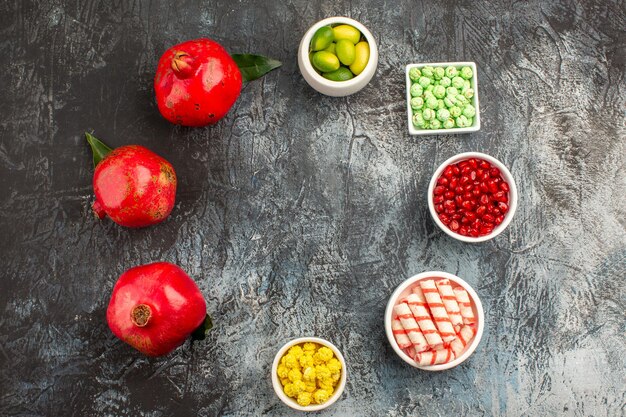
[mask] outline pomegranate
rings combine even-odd
[[[167,354],[183,343],[194,331],[201,329],[208,319],[205,301],[196,284],[179,266],[166,262],[158,262],[132,268],[123,273],[115,284],[107,311],[107,321],[111,330],[117,337],[148,356],[159,356]]]
[[[509,185],[502,177],[499,169],[491,165],[488,161],[477,158],[471,158],[446,167],[438,179],[433,190],[433,202],[440,221],[451,230],[464,236],[476,237],[488,235],[499,225],[503,222],[506,214],[509,210]]]
[[[161,57],[158,64],[154,82],[157,105],[161,114],[170,122],[184,126],[199,127],[215,123],[226,115],[239,96],[243,81],[251,81],[260,77],[282,65],[279,61],[258,55],[248,54],[235,54],[231,56],[219,43],[209,39],[197,39],[181,43],[170,48]]]
[[[137,145],[122,146],[113,150],[91,135],[86,133],[87,140],[91,145],[94,156],[94,167],[93,186],[96,199],[92,207],[98,218],[103,218],[107,216],[117,224],[128,227],[144,227],[162,222],[168,217],[174,207],[177,181],[174,169],[168,161],[144,147]]]

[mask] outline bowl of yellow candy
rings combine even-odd
[[[273,363],[271,376],[273,387],[277,395],[285,404],[294,409],[302,411],[317,411],[332,405],[341,395],[344,390],[347,376],[345,362],[342,354],[333,344],[323,339],[312,337],[304,337],[287,342],[278,352]]]

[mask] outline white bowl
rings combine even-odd
[[[461,241],[473,243],[483,242],[494,238],[500,234],[510,223],[516,211],[518,200],[518,195],[516,185],[513,177],[507,167],[498,160],[489,155],[477,152],[466,152],[454,156],[442,163],[434,173],[431,179],[428,190],[428,204],[431,215],[436,224],[447,234],[452,237]],[[478,158],[486,160],[499,169],[503,178],[509,185],[509,210],[505,215],[503,222],[499,225],[495,227],[489,235],[477,237],[464,236],[451,230],[444,224],[440,220],[434,206],[433,197],[433,192],[437,179],[448,165],[462,161],[471,158]]]
[[[458,134],[479,131],[481,126],[478,93],[477,70],[475,62],[448,62],[446,63],[430,63],[410,64],[406,66],[406,87],[407,109],[409,133],[412,135],[426,135],[449,134]],[[475,115],[473,125],[469,127],[445,129],[419,129],[414,126],[412,122],[412,110],[410,104],[411,97],[410,93],[411,83],[409,72],[411,68],[418,68],[420,69],[426,66],[439,67],[443,66],[445,67],[450,66],[459,67],[468,66],[473,70],[472,82],[474,93],[472,104],[475,109]]]
[[[376,70],[378,62],[378,51],[375,39],[371,33],[365,26],[358,22],[347,17],[331,17],[321,20],[310,27],[303,37],[300,43],[298,55],[298,63],[300,71],[309,85],[320,93],[330,96],[339,97],[346,96],[357,92],[367,85],[373,76]],[[316,72],[311,63],[309,57],[309,52],[311,40],[316,31],[321,27],[334,24],[347,24],[352,26],[359,30],[366,39],[369,44],[370,52],[369,60],[365,68],[362,73],[347,81],[332,81],[325,78]]]
[[[465,361],[475,350],[481,340],[484,329],[484,313],[482,305],[478,296],[471,286],[466,282],[460,278],[452,274],[439,271],[429,271],[415,275],[408,279],[398,286],[389,299],[385,313],[384,321],[386,334],[389,342],[394,350],[402,360],[414,367],[424,370],[431,371],[440,371],[449,369],[455,367]],[[408,295],[409,288],[419,281],[429,278],[446,278],[464,288],[468,293],[473,305],[474,314],[477,319],[477,332],[471,342],[465,349],[460,356],[450,362],[436,365],[420,365],[405,353],[398,345],[393,334],[391,325],[393,314],[393,308],[399,299]]]
[[[328,341],[320,338],[312,337],[302,337],[291,341],[287,343],[278,351],[272,364],[271,377],[273,387],[276,394],[286,405],[296,410],[303,411],[316,411],[324,409],[335,403],[342,394],[344,390],[347,378],[347,371],[345,359],[337,347]],[[340,380],[332,396],[324,404],[314,404],[307,406],[302,406],[297,403],[295,399],[289,397],[284,393],[282,384],[281,384],[277,374],[277,369],[281,359],[291,346],[309,342],[313,342],[329,348],[332,350],[335,356],[340,362],[342,367]]]

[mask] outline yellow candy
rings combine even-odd
[[[302,393],[298,394],[297,400],[298,404],[302,406],[306,406],[310,405],[312,401],[312,397],[311,393],[307,392],[300,392]]]
[[[369,60],[369,56],[370,52],[369,45],[367,42],[363,41],[356,44],[355,48],[356,50],[356,57],[353,63],[349,67],[353,74],[358,75],[364,70]]]
[[[289,383],[284,386],[284,393],[289,397],[294,397],[298,394],[295,391],[294,385],[295,384]]]
[[[334,386],[334,382],[331,375],[330,377],[321,378],[323,379],[319,380],[319,384],[320,388],[322,388],[327,389],[324,387],[329,387],[332,389]]]
[[[287,378],[289,370],[286,366],[281,364],[281,365],[278,366],[277,371],[279,378]]]
[[[326,390],[322,389],[319,389],[315,391],[313,395],[314,399],[317,404],[321,404],[325,402],[330,398],[330,394]]]
[[[326,363],[328,361],[332,358],[333,358],[333,353],[331,349],[327,347],[322,347],[315,353],[314,358],[316,364]]]
[[[317,345],[316,344],[311,342],[308,342],[303,345],[303,349],[305,352],[310,351],[313,353],[317,349]]]
[[[306,352],[299,358],[299,362],[302,368],[312,367],[314,365],[314,361],[312,355],[308,355]]]
[[[298,345],[291,347],[289,350],[289,354],[291,354],[295,356],[298,360],[302,355],[303,353],[303,349],[299,346]]]
[[[285,360],[285,361],[284,365],[288,368],[292,369],[293,368],[298,368],[300,367],[298,359],[293,355],[292,354],[288,354],[284,356]]]
[[[331,376],[331,377],[335,382],[339,381],[341,377],[341,373],[339,372],[335,373],[334,372]]]
[[[310,393],[313,393],[317,388],[317,386],[315,382],[305,382],[305,390]]]
[[[306,387],[306,385],[303,381],[299,380],[294,382],[293,383],[294,389],[296,392],[296,394],[299,394],[301,392],[305,391]]]
[[[316,373],[316,377],[318,380],[322,380],[325,378],[331,377],[331,371],[324,365],[318,365],[315,367]]]
[[[292,369],[288,372],[288,376],[289,380],[293,382],[302,380],[302,374],[299,369]]]
[[[327,366],[329,370],[333,373],[339,372],[341,369],[341,363],[338,359],[334,358],[332,358],[327,362]]]
[[[303,380],[306,381],[313,381],[313,383],[316,379],[316,373],[315,368],[311,367],[308,367],[304,370],[303,375]]]

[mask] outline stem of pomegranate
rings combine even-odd
[[[151,309],[148,305],[144,304],[140,304],[135,306],[131,312],[131,319],[134,325],[138,327],[145,327],[148,323],[150,319],[152,314]]]

